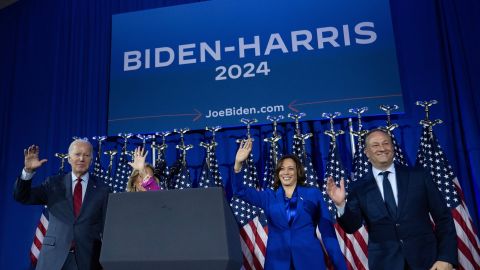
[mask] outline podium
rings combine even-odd
[[[237,270],[241,268],[242,260],[238,227],[232,212],[224,197],[223,188],[193,188],[192,189],[146,192],[116,193],[109,196],[100,261],[105,270],[120,270],[173,269],[177,270],[198,269],[232,269]]]

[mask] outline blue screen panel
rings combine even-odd
[[[146,133],[185,127],[200,129],[211,125],[238,126],[241,118],[256,118],[262,123],[267,123],[266,116],[302,112],[307,114],[306,120],[320,119],[322,113],[338,111],[348,116],[348,108],[368,106],[370,114],[379,114],[378,105],[383,104],[397,104],[403,112],[403,104],[389,4],[388,0],[326,1],[301,0],[297,1],[276,0],[260,1],[241,1],[213,0],[204,2],[114,15],[112,25],[111,74],[108,125],[109,135],[121,132]]]

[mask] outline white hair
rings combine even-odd
[[[85,139],[75,139],[70,145],[68,149],[68,154],[70,155],[73,150],[73,148],[76,144],[83,143],[88,144],[90,149],[91,154],[93,154],[93,148],[92,144],[87,140]]]

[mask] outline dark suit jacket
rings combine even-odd
[[[34,204],[47,205],[49,213],[49,226],[42,247],[36,269],[39,270],[52,270],[61,269],[65,261],[73,241],[75,242],[75,253],[79,269],[84,270],[97,269],[101,269],[99,260],[103,229],[106,211],[109,189],[102,181],[90,175],[86,191],[79,216],[75,219],[73,211],[72,182],[71,172],[65,175],[48,177],[39,187],[31,188],[32,180],[25,181],[19,178],[15,181],[14,194],[14,199],[23,204]]]
[[[264,191],[258,191],[253,188],[249,188],[243,185],[243,173],[235,173],[234,194],[238,197],[256,206],[260,207],[264,210],[268,220],[268,238],[265,265],[265,270],[289,270],[291,260],[292,260],[296,270],[317,270],[326,269],[321,243],[317,238],[315,232],[317,224],[322,235],[322,240],[325,246],[327,252],[336,269],[346,269],[345,261],[339,246],[333,226],[330,214],[319,189],[300,186],[297,186],[298,199],[297,206],[297,213],[291,225],[289,224],[285,208],[285,204],[284,199],[285,195],[282,186],[275,191],[268,189]]]
[[[348,197],[344,215],[336,219],[347,233],[353,233],[361,227],[363,221],[365,221],[369,234],[368,253],[369,268],[373,270],[378,269],[404,269],[405,260],[412,269],[429,269],[436,260],[445,261],[456,265],[458,260],[457,255],[457,245],[455,228],[450,211],[432,179],[423,169],[414,169],[395,165],[398,191],[398,209],[396,217],[390,217],[379,189],[375,181],[372,171],[354,185]],[[435,224],[435,231],[430,218],[430,213]]]

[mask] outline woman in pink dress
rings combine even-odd
[[[145,159],[148,153],[144,151],[143,147],[136,147],[134,154],[134,161],[129,163],[133,170],[131,174],[127,183],[126,192],[149,191],[153,191],[160,190],[159,181],[154,175],[154,169],[152,165],[145,163]]]

